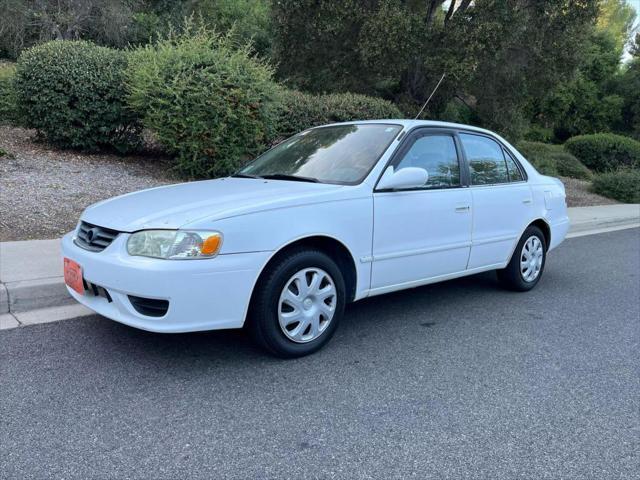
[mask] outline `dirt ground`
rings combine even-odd
[[[30,130],[1,126],[0,131],[0,148],[9,153],[0,158],[0,241],[56,238],[74,228],[82,211],[88,206],[103,199],[146,188],[177,182],[168,172],[169,167],[166,159],[149,156],[131,156],[123,157],[107,154],[85,154],[73,151],[57,150],[35,139],[35,133]]]

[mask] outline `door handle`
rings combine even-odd
[[[457,206],[455,209],[456,212],[465,212],[471,209],[469,205],[465,205],[463,206]]]
[[[522,203],[526,204],[530,204],[532,203],[532,199],[531,198],[527,198],[522,200]]]

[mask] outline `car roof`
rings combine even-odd
[[[460,129],[471,130],[496,136],[496,133],[488,130],[473,126],[464,124],[431,120],[396,119],[380,119],[378,120],[358,120],[334,123],[322,126],[337,125],[364,124],[397,124],[408,130],[412,128],[422,126]]]

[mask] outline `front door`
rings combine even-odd
[[[424,168],[429,174],[427,184],[417,189],[374,192],[374,229],[372,251],[372,270],[371,287],[372,293],[379,293],[418,284],[428,279],[464,271],[468,261],[471,243],[472,207],[471,193],[467,187],[465,171],[461,176],[459,148],[455,135],[451,132],[425,129],[413,133],[401,148],[393,162],[395,170],[410,167]]]

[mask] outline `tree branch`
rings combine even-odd
[[[444,22],[446,24],[454,13],[456,4],[456,0],[451,0],[448,10],[445,17]]]

